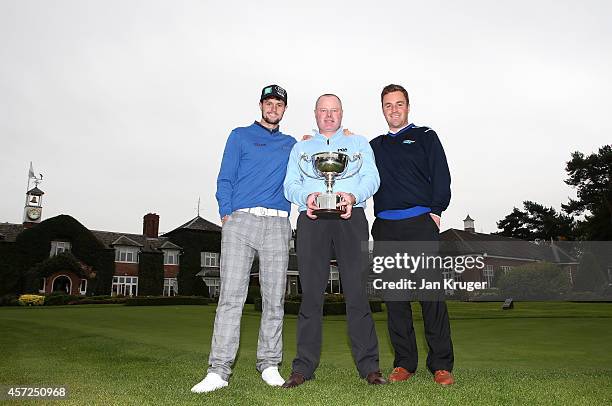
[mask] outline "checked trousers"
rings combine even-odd
[[[282,331],[284,311],[284,295],[286,287],[286,274],[288,263],[288,254],[291,229],[288,218],[269,216],[259,216],[249,213],[234,211],[222,227],[220,274],[220,294],[216,314],[209,361],[208,373],[215,372],[227,381],[239,347],[241,315],[247,294],[251,268],[255,253],[258,254],[260,266],[259,277],[262,299],[262,311],[257,350],[257,368],[260,372],[268,367],[279,365],[282,359]]]

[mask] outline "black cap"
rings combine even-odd
[[[285,90],[281,87],[277,85],[270,85],[263,88],[261,93],[260,102],[268,98],[272,97],[284,101],[285,105],[287,104],[287,94]]]

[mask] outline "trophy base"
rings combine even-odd
[[[312,211],[316,216],[323,219],[339,219],[341,214],[345,214],[345,211],[337,208],[337,206],[340,201],[340,197],[333,193],[323,193],[316,197],[316,202],[319,207],[319,209]]]
[[[346,212],[341,210],[335,209],[319,209],[313,211],[313,214],[317,216],[318,218],[323,219],[339,219],[341,214],[342,215]]]

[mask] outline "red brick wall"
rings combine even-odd
[[[179,265],[164,265],[164,278],[176,278],[179,271]]]
[[[131,263],[115,262],[115,271],[114,275],[117,276],[138,276],[139,264],[137,263]]]
[[[45,281],[45,294],[50,294],[53,290],[53,283],[56,277],[63,275],[69,277],[71,281],[71,290],[70,294],[75,295],[79,295],[79,287],[81,282],[81,278],[75,274],[70,272],[57,272],[47,277]]]

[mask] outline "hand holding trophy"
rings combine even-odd
[[[322,152],[311,155],[303,153],[298,164],[299,168],[303,175],[314,179],[325,180],[326,191],[315,196],[315,203],[318,208],[316,209],[309,204],[309,209],[313,209],[312,214],[318,217],[325,218],[339,218],[346,213],[346,204],[342,199],[340,195],[333,192],[333,188],[335,181],[352,177],[359,172],[362,164],[362,158],[360,153],[356,153],[351,157],[347,154],[340,152]],[[302,161],[312,163],[314,176],[302,167]],[[356,162],[356,166],[351,172],[347,174],[348,168],[350,162]]]

